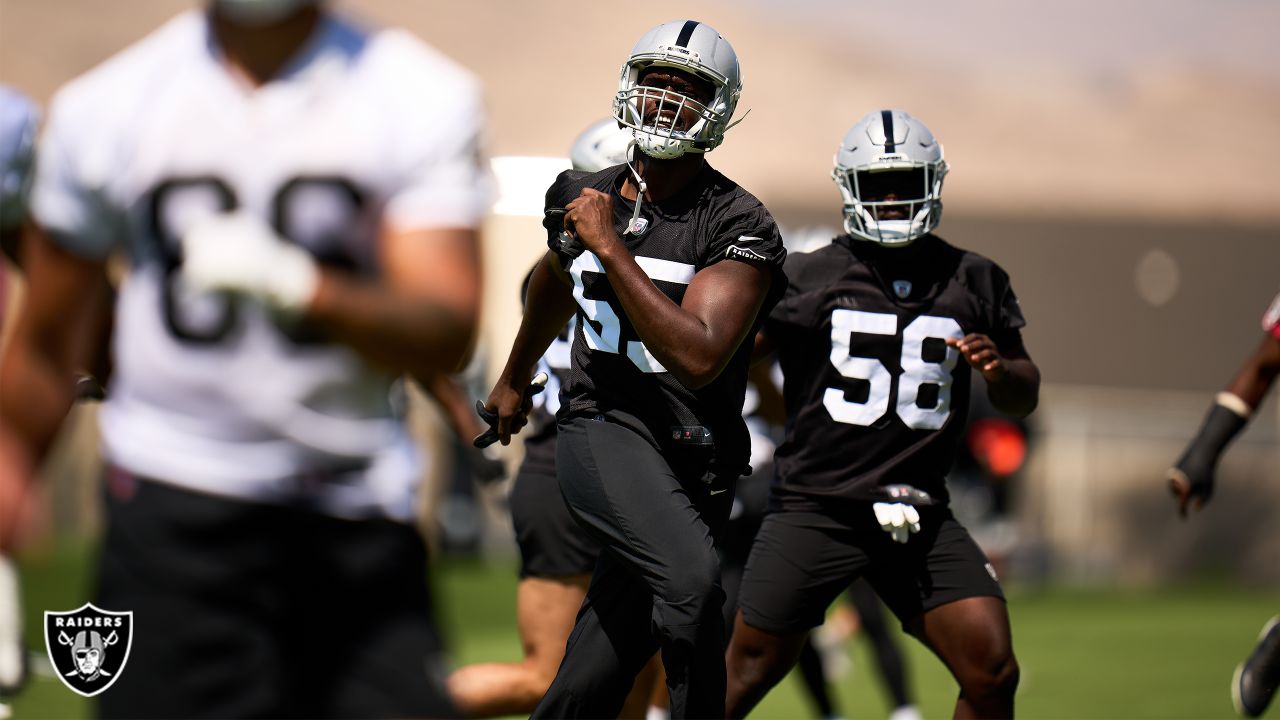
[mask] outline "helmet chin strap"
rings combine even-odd
[[[639,216],[644,196],[647,191],[647,184],[636,169],[632,160],[637,145],[634,137],[629,144],[626,154],[627,158],[626,163],[638,186],[638,192],[632,216],[624,234],[630,234],[638,236],[644,233],[648,227],[648,220]]]

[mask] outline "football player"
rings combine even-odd
[[[985,556],[948,509],[945,476],[955,459],[966,416],[971,367],[986,378],[993,403],[1004,412],[1020,416],[1031,413],[1038,401],[1039,373],[1020,339],[1024,320],[1005,272],[990,260],[948,244],[932,233],[940,221],[942,184],[947,168],[941,147],[923,123],[899,109],[868,113],[846,133],[836,154],[833,177],[843,196],[844,233],[826,247],[788,258],[788,291],[773,311],[758,342],[775,349],[784,375],[787,433],[775,456],[777,471],[768,513],[753,545],[740,592],[740,606],[728,654],[728,716],[743,717],[794,664],[809,629],[821,624],[827,606],[858,577],[865,577],[910,633],[936,652],[960,684],[957,717],[1011,717],[1018,676],[1003,593]]]
[[[776,362],[757,362],[751,368],[743,411],[751,436],[751,463],[753,472],[739,480],[729,521],[719,541],[723,586],[727,595],[722,614],[727,628],[732,631],[743,573],[755,537],[768,510],[770,487],[775,474],[773,460],[776,447],[774,432],[785,424],[785,402],[777,387],[781,372]],[[799,652],[797,667],[805,694],[821,718],[841,717],[827,679],[841,674],[848,663],[844,641],[855,632],[861,632],[871,642],[878,671],[892,705],[890,720],[919,720],[919,715],[911,701],[902,653],[885,620],[881,602],[864,580],[859,579],[845,594],[848,604],[844,606],[848,629],[838,638],[837,622],[828,622],[810,635]],[[794,248],[794,235],[785,239]],[[831,231],[823,245],[830,243]]]
[[[545,391],[535,395],[524,440],[524,455],[508,500],[521,560],[517,593],[517,623],[525,658],[520,663],[481,663],[460,668],[449,676],[449,692],[459,710],[469,718],[531,713],[550,685],[564,655],[566,643],[585,595],[601,546],[572,518],[562,498],[556,477],[556,414],[560,407],[560,389],[567,379],[575,321],[572,317],[539,360],[536,369],[549,377]],[[587,128],[574,142],[569,153],[573,171],[565,176],[576,179],[627,162],[633,141],[631,131],[610,117]],[[638,681],[619,717],[643,718],[651,683]],[[528,276],[521,290],[522,302],[527,294]]]
[[[33,217],[42,230],[27,252],[30,291],[0,374],[0,410],[26,458],[37,463],[47,450],[71,401],[74,338],[68,336],[110,253],[127,252],[132,267],[118,291],[110,392],[98,416],[108,468],[104,485],[106,524],[94,602],[138,617],[128,669],[99,701],[106,716],[456,716],[446,696],[425,577],[426,551],[412,523],[423,461],[395,410],[388,388],[404,372],[426,379],[458,369],[470,349],[478,310],[477,227],[490,202],[477,146],[483,121],[479,86],[472,75],[404,31],[361,28],[313,0],[210,0],[205,8],[184,13],[59,91],[51,104],[32,193]]]
[[[1212,497],[1217,464],[1227,446],[1244,428],[1280,374],[1280,294],[1264,314],[1262,322],[1264,337],[1227,388],[1216,396],[1215,401],[1198,432],[1167,476],[1170,489],[1177,500],[1179,514],[1185,518],[1189,509],[1200,510]],[[1232,697],[1237,712],[1247,717],[1258,717],[1265,711],[1280,686],[1280,615],[1270,619],[1263,628],[1255,649],[1236,669],[1231,684]]]
[[[747,470],[749,443],[741,414],[751,343],[746,343],[786,283],[780,269],[785,253],[773,219],[759,201],[709,165],[703,156],[723,141],[742,89],[734,48],[709,25],[691,20],[661,24],[643,35],[623,64],[613,117],[632,130],[637,149],[632,162],[579,178],[562,174],[547,192],[546,219],[551,249],[531,276],[525,315],[505,367],[487,403],[502,443],[525,424],[525,393],[538,358],[576,312],[570,371],[561,393],[556,460],[559,485],[573,516],[603,547],[561,666],[534,717],[616,717],[636,674],[659,647],[666,670],[672,717],[719,717],[723,714],[724,685],[722,601],[714,537],[728,515],[736,479]]]

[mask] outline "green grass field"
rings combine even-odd
[[[1145,592],[1010,589],[1015,645],[1023,671],[1017,711],[1026,718],[1232,718],[1228,685],[1234,665],[1248,653],[1264,620],[1280,611],[1280,592],[1243,590],[1216,583],[1208,584]],[[514,568],[510,562],[453,562],[442,563],[435,572],[444,630],[458,664],[484,660],[517,660],[520,652],[514,629]],[[40,650],[40,619],[44,609],[63,610],[77,607],[86,600],[85,552],[62,550],[23,559],[29,643]],[[848,718],[886,717],[886,701],[877,685],[866,644],[855,639],[850,648],[854,669],[836,684],[840,707]],[[949,717],[954,699],[954,683],[937,660],[912,640],[904,639],[919,705],[926,718]],[[90,715],[88,704],[54,679],[38,678],[14,704],[15,718],[78,718]],[[814,718],[794,677],[783,681],[752,716],[760,718]],[[1273,706],[1267,717],[1280,717],[1280,707]]]

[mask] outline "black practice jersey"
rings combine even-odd
[[[793,254],[785,266],[791,284],[767,321],[765,331],[778,348],[788,417],[785,442],[777,450],[773,507],[818,510],[832,502],[885,499],[878,487],[905,482],[946,502],[945,477],[957,454],[967,415],[971,370],[958,351],[943,341],[975,332],[989,335],[1002,352],[1024,352],[1019,330],[1025,323],[1006,273],[992,261],[929,235],[904,248],[888,248],[843,236],[813,253]]]
[[[604,415],[639,432],[660,448],[672,444],[680,433],[709,431],[717,465],[725,472],[745,472],[750,444],[741,413],[752,342],[744,342],[717,379],[697,390],[689,389],[672,376],[643,344],[616,297],[599,259],[588,251],[574,258],[560,252],[561,263],[572,278],[578,309],[570,369],[562,393],[561,416]],[[757,263],[773,269],[772,289],[754,325],[759,325],[787,285],[781,268],[786,254],[774,219],[756,198],[708,165],[684,192],[657,203],[642,202],[641,213],[649,225],[641,235],[624,234],[635,206],[619,192],[629,170],[625,163],[581,178],[564,172],[548,190],[546,200],[549,245],[559,250],[560,211],[587,186],[613,195],[616,230],[646,275],[676,304],[681,304],[686,289],[696,273],[723,260]]]

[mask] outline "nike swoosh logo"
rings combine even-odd
[[[745,236],[745,235],[738,238],[739,241],[760,241],[763,239],[759,237],[749,236]]]
[[[711,490],[708,495],[712,495],[712,496],[721,494],[725,492],[727,492],[727,488],[719,490]]]

